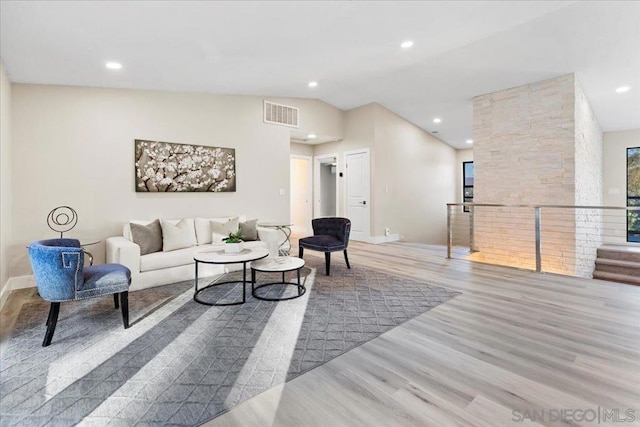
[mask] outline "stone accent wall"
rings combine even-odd
[[[474,129],[475,203],[573,205],[580,201],[601,204],[593,195],[602,193],[602,136],[590,107],[573,74],[485,95],[474,98]],[[531,268],[535,267],[534,209],[512,209],[478,208],[474,214],[474,240],[476,253],[473,257],[480,260]],[[575,212],[542,210],[543,271],[584,275],[587,267],[581,259],[576,266],[576,260],[591,254],[591,249],[582,251],[587,242],[575,232],[577,227],[583,227],[587,222],[586,218],[576,218]]]
[[[575,180],[576,184],[575,199],[575,205],[588,206],[603,206],[603,159],[604,155],[603,138],[603,133],[586,96],[580,86],[579,81],[575,78]],[[603,236],[603,217],[611,213],[590,209],[581,209],[576,211],[576,275],[583,277],[591,277],[594,267],[597,248],[602,244]]]

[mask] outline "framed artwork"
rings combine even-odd
[[[235,149],[187,144],[142,140],[135,140],[135,192],[236,192],[236,185]]]

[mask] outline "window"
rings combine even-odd
[[[627,148],[627,206],[632,207],[640,206],[640,147]],[[627,242],[640,242],[640,211],[628,211],[627,218]]]
[[[471,160],[471,162],[463,162],[463,202],[468,203],[473,202],[474,184],[474,164]],[[469,212],[469,208],[464,206],[464,212]]]

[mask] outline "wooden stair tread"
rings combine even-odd
[[[605,245],[601,245],[598,249],[606,250],[606,251],[629,252],[636,253],[640,254],[640,246],[633,245],[623,245],[607,244],[603,244]]]
[[[608,272],[598,271],[594,271],[593,276],[594,279],[598,279],[603,280],[640,285],[640,276],[633,276],[622,274]]]
[[[609,258],[604,258],[598,257],[595,262],[597,267],[598,263],[599,264],[613,265],[623,267],[637,268],[639,271],[639,277],[640,275],[640,262],[634,261],[624,260]]]

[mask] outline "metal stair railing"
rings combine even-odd
[[[620,244],[640,246],[640,206],[630,207],[596,206],[459,203],[447,203],[447,258],[459,258],[527,269],[538,272],[551,272],[581,277],[591,277],[594,268],[597,249],[601,244]]]

